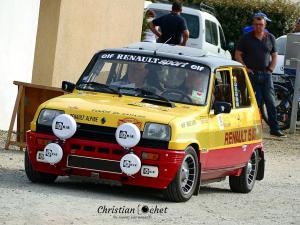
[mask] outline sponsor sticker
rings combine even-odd
[[[131,123],[135,125],[140,129],[141,129],[142,124],[143,123],[133,118],[123,118],[125,119],[120,119],[118,122],[118,126],[119,126],[124,123]]]
[[[224,123],[222,117],[222,115],[219,115],[217,116],[218,120],[219,128],[222,130],[224,130]]]

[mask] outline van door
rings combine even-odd
[[[217,101],[230,103],[232,105],[232,109],[230,113],[223,113],[218,115],[214,115],[214,111],[211,109],[209,116],[209,142],[208,157],[207,164],[205,170],[214,170],[222,168],[230,168],[236,165],[238,161],[237,157],[233,155],[235,143],[234,131],[238,129],[238,115],[237,111],[233,107],[233,97],[231,69],[220,69],[216,71],[215,77],[214,90],[212,96],[212,104]]]

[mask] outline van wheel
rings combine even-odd
[[[254,151],[252,154],[250,159],[246,165],[243,169],[242,172],[240,176],[230,176],[229,179],[230,188],[233,192],[242,193],[248,193],[253,189],[257,175],[258,167],[258,152]]]
[[[34,170],[30,161],[27,150],[25,152],[24,162],[25,166],[25,171],[28,178],[31,182],[36,183],[52,183],[56,180],[58,176],[53,174],[44,173],[40,172]]]
[[[192,196],[196,188],[199,175],[199,164],[197,155],[194,148],[190,146],[185,150],[185,155],[181,165],[174,179],[168,186],[164,193],[165,196],[168,200],[176,202],[184,202],[190,199]]]

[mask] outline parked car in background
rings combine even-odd
[[[279,37],[276,39],[276,47],[278,52],[277,63],[275,68],[273,72],[273,81],[278,82],[284,82],[284,81],[280,76],[284,75],[284,61],[286,45],[287,37],[288,36],[284,35]]]
[[[276,44],[278,55],[277,60],[277,64],[273,72],[273,77],[275,96],[275,101],[277,112],[277,118],[279,125],[281,129],[286,129],[290,128],[292,105],[294,91],[295,73],[295,69],[289,69],[284,67],[285,56],[287,43],[287,35],[283,35],[276,39]],[[264,101],[262,104],[262,115],[267,124],[268,122],[268,117],[266,107]],[[300,121],[300,96],[298,102],[297,121]]]
[[[186,46],[202,49],[218,56],[231,59],[232,58],[230,53],[227,49],[226,39],[221,25],[215,16],[203,7],[200,10],[192,8],[187,7],[183,7],[181,15],[185,18],[190,34],[190,36]],[[171,4],[153,3],[147,6],[146,9],[151,9],[156,13],[156,17],[160,17],[167,14],[171,11]]]

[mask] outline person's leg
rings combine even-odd
[[[253,73],[255,74],[249,74],[249,76],[253,89],[255,93],[256,100],[259,108],[261,107],[262,101],[262,93],[261,86],[259,80],[259,74],[257,73]]]
[[[266,73],[265,75],[264,73],[264,79],[262,91],[263,99],[266,105],[268,116],[269,124],[271,132],[272,131],[278,131],[279,129],[279,127],[277,119],[277,113],[275,103],[275,98],[274,87],[271,74]]]

